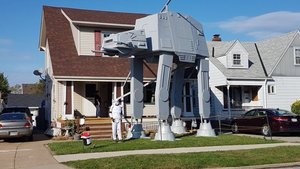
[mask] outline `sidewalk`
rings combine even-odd
[[[272,144],[264,144],[242,145],[221,146],[201,147],[186,147],[180,148],[158,149],[142,150],[126,151],[112,152],[90,153],[75,154],[61,155],[54,155],[54,157],[59,163],[64,162],[82,160],[113,157],[131,155],[152,154],[167,154],[186,153],[205,152],[224,151],[241,150],[245,150],[261,148],[267,148],[283,146],[300,146],[300,143],[274,143]]]

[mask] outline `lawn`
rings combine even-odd
[[[269,148],[249,150],[219,152],[194,153],[182,154],[154,155],[136,155],[120,157],[98,159],[70,162],[64,163],[67,165],[74,168],[87,169],[114,169],[116,168],[121,169],[134,168],[155,169],[159,168],[170,169],[180,168],[181,169],[205,168],[228,167],[246,166],[255,165],[269,164],[280,163],[295,162],[300,161],[300,146],[293,146],[289,147],[285,147]]]
[[[233,145],[258,144],[278,143],[280,141],[273,141],[250,137],[245,136],[227,135],[220,135],[217,137],[202,137],[188,136],[182,137],[172,142],[168,141],[154,141],[150,139],[138,139],[125,141],[124,143],[114,143],[109,140],[94,140],[91,146],[84,148],[82,141],[53,142],[48,145],[52,152],[57,155],[72,154],[81,153],[102,152],[119,151],[130,150],[153,149],[169,148],[186,147],[197,147],[210,146]]]

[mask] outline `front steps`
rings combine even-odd
[[[85,121],[84,128],[88,127],[89,129],[89,131],[88,131],[90,134],[92,139],[100,139],[107,140],[111,139],[112,135],[112,126],[111,119],[109,118],[86,118]]]

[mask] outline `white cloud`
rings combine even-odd
[[[279,12],[274,12],[265,14],[263,15],[252,17],[239,16],[231,19],[227,21],[221,22],[218,23],[218,27],[225,30],[230,31],[234,33],[242,33],[255,38],[258,39],[262,39],[283,33],[296,30],[300,28],[300,13],[298,12],[278,11]]]

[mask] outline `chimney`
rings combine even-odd
[[[222,41],[220,35],[221,34],[214,34],[213,37],[212,41]]]

